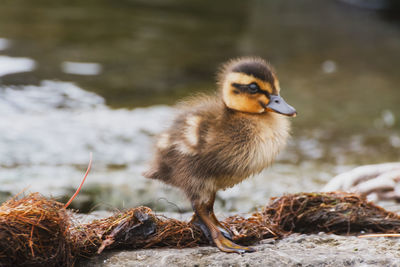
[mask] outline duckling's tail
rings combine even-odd
[[[142,171],[142,175],[147,178],[154,179],[158,179],[156,178],[157,176],[157,171],[151,169],[143,172]]]
[[[164,176],[160,174],[161,173],[157,170],[153,169],[150,169],[142,173],[143,176],[150,179],[163,180],[165,180]]]
[[[143,172],[142,175],[147,178],[159,180],[166,182],[170,180],[171,174],[171,168],[168,166],[169,165],[156,163],[151,165],[150,166],[147,171]]]

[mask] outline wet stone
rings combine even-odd
[[[88,261],[79,263],[86,267],[93,266],[103,266],[107,267],[116,266],[233,266],[284,266],[377,266],[396,266],[400,252],[400,241],[396,239],[380,238],[359,238],[352,236],[343,236],[324,234],[310,235],[292,235],[277,241],[273,244],[266,244],[263,242],[254,247],[258,250],[253,253],[240,255],[223,253],[212,247],[202,247],[182,249],[153,249],[104,253],[101,257],[92,259]]]

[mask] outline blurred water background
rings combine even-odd
[[[400,159],[400,28],[397,1],[372,0],[346,1],[289,0],[271,1],[251,0],[247,1],[119,0],[51,1],[1,0],[0,16],[0,202],[21,191],[30,192],[37,191],[64,201],[71,196],[81,179],[89,159],[89,151],[94,153],[93,167],[85,186],[72,206],[83,212],[101,209],[113,210],[147,204],[158,211],[188,211],[191,207],[179,191],[152,180],[147,180],[140,175],[151,155],[153,137],[163,129],[174,113],[172,103],[195,92],[212,92],[215,88],[215,72],[219,64],[233,57],[254,55],[266,58],[276,67],[284,98],[299,111],[299,116],[293,120],[293,136],[286,150],[281,154],[273,167],[231,189],[220,193],[217,202],[217,210],[248,212],[265,204],[269,197],[291,192],[319,190],[332,176],[358,165],[395,161]]]

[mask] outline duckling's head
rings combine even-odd
[[[239,58],[228,62],[223,67],[219,75],[219,82],[222,92],[222,98],[227,107],[234,110],[250,113],[261,113],[270,111],[289,116],[296,116],[296,111],[292,106],[288,105],[280,95],[280,91],[279,82],[272,68],[267,62],[260,58]]]

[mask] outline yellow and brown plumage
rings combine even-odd
[[[278,80],[270,65],[260,58],[240,58],[226,63],[219,74],[219,91],[214,96],[197,96],[177,106],[180,111],[169,129],[160,135],[157,141],[157,148],[151,168],[144,175],[149,178],[157,179],[182,189],[190,200],[195,213],[193,220],[214,243],[221,250],[227,252],[252,252],[253,248],[240,246],[230,241],[232,233],[221,225],[216,218],[213,211],[213,206],[216,192],[233,186],[250,176],[258,173],[271,164],[278,152],[285,146],[289,133],[289,122],[286,117],[281,115],[296,116],[296,111],[283,100],[279,94],[280,89]]]

